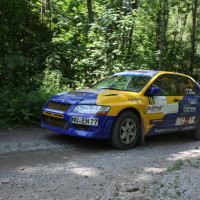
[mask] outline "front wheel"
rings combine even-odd
[[[191,137],[192,135],[192,139],[196,140],[200,140],[200,119],[199,122],[198,122],[195,130],[191,131],[190,130]]]
[[[129,149],[133,148],[136,144],[139,138],[140,132],[140,125],[138,117],[132,112],[130,111],[126,111],[119,115],[115,122],[110,135],[109,141],[112,146],[118,149]]]

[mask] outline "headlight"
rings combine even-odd
[[[90,114],[103,115],[107,115],[108,111],[109,113],[110,107],[108,106],[104,106],[88,105],[79,105],[75,107],[73,111],[73,112],[78,113]]]

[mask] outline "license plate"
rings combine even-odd
[[[72,116],[72,123],[77,124],[87,125],[98,126],[98,118],[90,118],[82,117]]]

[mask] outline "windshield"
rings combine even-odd
[[[101,89],[105,89],[122,90],[136,92],[137,92],[141,91],[144,87],[150,80],[152,77],[141,75],[116,75],[103,80],[96,84],[92,86],[92,88]]]

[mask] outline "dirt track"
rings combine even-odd
[[[44,199],[51,200],[110,200],[165,200],[169,199],[174,200],[200,200],[200,142],[191,140],[188,133],[183,133],[155,136],[146,138],[146,146],[138,146],[134,149],[126,151],[121,151],[113,149],[104,141],[100,140],[92,140],[70,137],[62,135],[43,129],[9,129],[11,130],[0,131],[0,200],[6,199],[13,200],[21,199],[23,200],[36,199],[40,200]]]

